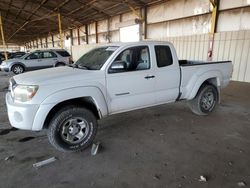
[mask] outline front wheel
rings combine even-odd
[[[18,74],[20,74],[24,72],[24,70],[23,66],[19,65],[14,65],[12,68],[12,72],[17,75]]]
[[[48,128],[47,133],[50,143],[57,149],[61,151],[69,152],[80,151],[88,147],[93,141],[96,135],[97,131],[97,122],[96,118],[92,112],[87,109],[80,107],[73,106],[69,106],[62,109],[56,113],[54,117],[51,121]]]
[[[218,91],[216,87],[212,85],[203,85],[199,90],[195,98],[189,101],[188,100],[188,105],[192,111],[194,113],[198,115],[207,115],[214,110],[218,102]]]

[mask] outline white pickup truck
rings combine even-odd
[[[78,151],[83,149],[90,145],[93,141],[97,132],[97,120],[105,117],[114,114],[181,100],[187,100],[190,107],[193,112],[199,115],[207,115],[214,109],[219,100],[220,89],[228,85],[232,74],[232,61],[214,62],[199,62],[183,60],[179,61],[173,45],[167,42],[146,42],[128,43],[110,44],[93,49],[84,55],[74,64],[70,66],[46,69],[17,75],[10,79],[9,91],[6,95],[6,100],[9,120],[12,126],[20,129],[38,131],[46,128],[50,144],[62,151]]]

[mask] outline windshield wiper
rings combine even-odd
[[[83,65],[85,66],[81,65],[77,65],[77,68],[89,70],[91,70],[90,67]]]
[[[67,66],[75,68],[83,69],[87,70],[91,70],[91,68],[87,66],[80,65],[74,64],[67,64]]]

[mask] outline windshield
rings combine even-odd
[[[114,51],[118,49],[118,47],[116,46],[110,46],[108,47],[102,47],[94,49],[90,51],[85,54],[79,59],[76,61],[75,65],[80,68],[83,68],[91,70],[100,70],[101,68],[109,57],[113,54]]]
[[[29,52],[25,54],[21,57],[19,58],[23,59],[32,53],[30,52]]]

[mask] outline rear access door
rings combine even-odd
[[[178,64],[179,63],[174,61],[174,57],[177,55],[172,55],[176,52],[170,47],[171,46],[159,44],[161,45],[155,45],[154,47],[155,51],[155,55],[154,59],[156,67],[155,69],[156,91],[156,102],[159,104],[165,103],[172,102],[176,100],[179,94],[180,78],[180,69]]]

